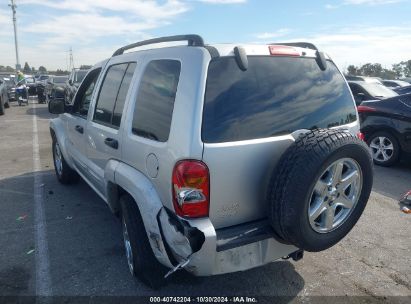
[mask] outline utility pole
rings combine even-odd
[[[15,42],[16,63],[16,70],[20,70],[21,68],[20,62],[19,59],[18,43],[17,30],[17,26],[16,11],[17,5],[16,5],[14,0],[11,0],[11,4],[9,4],[9,7],[11,7],[13,15],[14,34]]]
[[[69,55],[70,53],[69,61],[70,59],[69,63],[70,61],[69,66],[69,70],[70,72],[73,68],[74,70],[74,61],[73,56],[72,49],[70,46]]]

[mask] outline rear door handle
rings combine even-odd
[[[76,125],[75,128],[75,130],[81,134],[85,133],[84,132],[84,130],[82,126],[78,125]]]
[[[112,138],[106,138],[104,142],[107,145],[114,149],[118,149],[118,141]]]

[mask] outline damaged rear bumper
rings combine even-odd
[[[167,256],[173,266],[184,263],[186,270],[197,276],[208,276],[245,270],[260,266],[290,255],[299,250],[294,246],[280,243],[273,236],[271,226],[265,221],[258,221],[216,230],[209,219],[205,218],[190,220],[181,219],[163,207],[158,214],[157,219]]]

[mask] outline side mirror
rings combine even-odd
[[[71,85],[73,85],[73,83],[72,79],[69,79],[68,83]]]
[[[48,104],[48,109],[50,113],[55,114],[61,114],[65,112],[65,105],[64,100],[60,99],[53,99],[55,100],[51,100]]]

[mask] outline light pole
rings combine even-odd
[[[11,7],[13,14],[14,35],[15,40],[15,44],[16,62],[16,71],[21,69],[21,66],[19,60],[18,43],[17,32],[17,28],[16,11],[17,5],[16,5],[14,0],[11,0],[11,4],[8,5]]]

